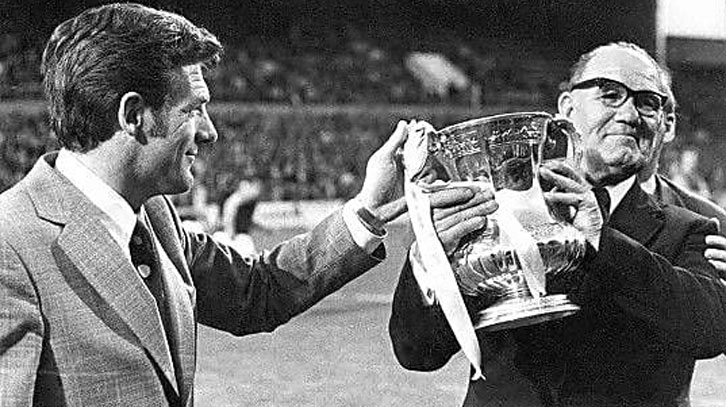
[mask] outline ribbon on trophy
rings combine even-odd
[[[472,322],[470,318],[450,262],[437,236],[431,216],[431,208],[428,192],[445,187],[476,185],[473,181],[449,182],[435,181],[433,185],[423,182],[430,165],[428,130],[419,126],[415,131],[410,131],[403,148],[404,173],[405,177],[404,190],[413,229],[420,250],[416,253],[424,270],[428,282],[435,292],[436,298],[464,354],[474,369],[472,380],[484,378],[481,368],[481,352]],[[500,207],[489,219],[499,223],[500,241],[503,247],[509,247],[516,251],[526,285],[533,297],[538,298],[545,295],[545,266],[535,239],[522,225],[515,214],[521,215],[522,211],[538,216],[547,213],[546,207],[538,208],[531,205],[538,200],[521,195],[503,193],[496,196]]]
[[[481,368],[481,353],[477,337],[457,284],[453,271],[445,252],[437,236],[431,216],[431,207],[428,195],[415,181],[425,166],[428,159],[428,141],[425,129],[419,128],[414,131],[409,131],[403,150],[404,174],[405,178],[404,187],[404,192],[415,236],[420,248],[419,253],[422,264],[436,292],[436,298],[462,350],[474,369],[472,380],[484,379]]]
[[[524,204],[528,206],[524,209],[530,214],[534,213],[540,216],[548,216],[546,207],[537,208],[538,199],[528,199],[522,195],[507,194],[506,189],[498,192],[496,197],[499,207],[490,217],[499,223],[501,242],[504,247],[511,247],[517,254],[525,282],[532,296],[536,298],[546,295],[545,282],[545,268],[543,260],[535,239],[522,225],[515,214]]]

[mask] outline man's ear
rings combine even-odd
[[[145,111],[147,106],[142,96],[135,92],[127,92],[121,98],[117,115],[117,119],[121,130],[135,138],[144,145],[146,142],[146,137],[143,130]]]
[[[558,113],[566,118],[571,119],[571,115],[573,110],[573,105],[572,94],[569,92],[562,92],[558,98]]]
[[[674,140],[676,133],[676,127],[677,121],[675,113],[666,113],[664,121],[665,129],[663,141],[664,143],[668,143]]]

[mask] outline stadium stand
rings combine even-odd
[[[410,36],[386,34],[376,35],[375,31],[348,26],[329,30],[319,26],[314,33],[303,33],[293,27],[287,34],[274,36],[248,35],[228,43],[226,56],[218,68],[210,73],[208,80],[214,101],[211,109],[221,137],[202,179],[209,201],[221,204],[241,178],[259,178],[263,184],[261,200],[338,199],[348,197],[359,188],[365,169],[366,158],[390,132],[399,118],[424,118],[439,126],[482,115],[523,109],[553,111],[556,98],[571,62],[565,51],[544,39],[507,37],[473,40],[451,30],[422,31]],[[0,190],[6,189],[23,176],[38,155],[56,146],[50,135],[44,108],[0,110]],[[4,34],[0,36],[0,99],[9,107],[23,100],[42,100],[42,92],[38,70],[42,46],[26,38]],[[428,91],[406,67],[406,59],[413,53],[439,53],[464,73],[471,85],[466,89],[444,93]],[[696,92],[709,92],[698,80],[687,85]],[[703,168],[708,181],[724,178],[711,176],[713,169]],[[688,111],[688,117],[699,117],[699,111]],[[695,132],[697,127],[686,126],[686,131]]]

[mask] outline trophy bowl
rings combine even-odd
[[[473,327],[490,331],[515,328],[564,317],[576,313],[580,308],[568,300],[567,295],[534,295],[524,272],[522,242],[528,239],[534,252],[540,266],[537,272],[544,288],[546,277],[575,270],[585,254],[585,238],[580,232],[547,206],[537,174],[539,165],[545,161],[572,158],[576,150],[573,146],[574,132],[570,123],[542,112],[527,112],[498,115],[471,120],[438,130],[429,136],[428,151],[434,162],[435,178],[445,181],[451,186],[473,183],[493,190],[500,209],[488,217],[486,228],[467,236],[449,258],[462,295],[482,299],[496,299],[494,303],[479,312]],[[500,211],[509,213],[521,234],[515,236],[507,229],[512,229],[512,220],[506,222]]]

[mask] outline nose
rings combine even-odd
[[[218,138],[218,134],[214,125],[205,107],[203,110],[203,116],[201,119],[201,123],[199,124],[195,138],[197,143],[205,142],[212,143],[216,142]]]
[[[635,98],[631,95],[629,95],[622,105],[617,108],[616,114],[616,118],[621,121],[629,123],[637,123],[640,117],[640,114],[637,109],[635,105]]]

